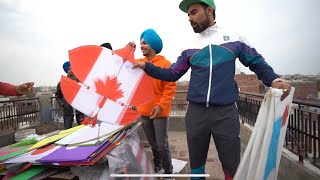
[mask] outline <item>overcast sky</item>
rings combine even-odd
[[[195,35],[188,21],[188,16],[177,8],[181,0],[123,0],[119,1],[99,0],[0,0],[0,81],[18,84],[28,81],[34,81],[36,86],[45,85],[56,85],[64,72],[61,65],[68,60],[68,50],[84,45],[99,45],[105,42],[111,42],[114,49],[122,48],[130,41],[134,41],[139,45],[139,37],[142,31],[149,28],[155,29],[163,40],[164,46],[161,54],[174,63],[181,50],[181,46],[186,38]],[[320,0],[216,0],[216,20],[218,25],[231,29],[245,37],[265,58],[278,74],[311,74],[315,75],[320,73],[320,19]],[[238,68],[249,74],[251,70],[237,63]],[[136,58],[142,57],[139,47],[134,54]],[[181,80],[187,80],[187,75]]]

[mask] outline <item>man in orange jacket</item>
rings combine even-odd
[[[153,92],[154,90],[155,97],[152,101],[144,105],[137,107],[138,111],[142,114],[141,118],[143,123],[143,128],[149,143],[151,145],[154,158],[153,160],[155,173],[159,173],[164,170],[165,174],[172,174],[173,170],[170,149],[169,151],[168,134],[168,124],[169,116],[171,109],[171,102],[175,94],[176,86],[176,82],[170,82],[159,80],[152,78]],[[149,62],[157,66],[163,68],[167,68],[172,64],[163,56],[157,54],[161,52],[163,46],[161,38],[158,35],[153,29],[147,29],[141,34],[140,38],[140,42],[141,50],[143,54],[144,58],[137,60],[140,62]],[[132,46],[135,47],[135,43],[128,43]]]

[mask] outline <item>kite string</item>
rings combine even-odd
[[[99,142],[100,138],[100,131],[101,125],[100,127],[101,123],[102,122],[98,121],[98,131],[97,144]]]
[[[131,46],[129,47],[131,47],[130,50],[124,58],[124,60],[128,60],[127,59],[129,56],[131,52],[134,48]],[[119,74],[124,64],[125,63],[122,63],[120,68],[115,77],[117,77]]]

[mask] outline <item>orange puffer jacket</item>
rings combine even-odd
[[[176,84],[175,82],[171,82],[163,81],[157,79],[151,78],[152,80],[152,84],[155,97],[153,100],[146,104],[137,107],[139,112],[144,116],[151,116],[152,111],[153,109],[156,105],[160,106],[161,110],[160,114],[156,117],[168,117],[170,113],[171,109],[171,102],[175,94],[176,88]],[[165,58],[165,57],[160,55],[156,55],[151,61],[148,61],[145,57],[136,61],[143,62],[149,62],[159,67],[164,68],[170,67],[171,63],[171,62],[166,59]]]

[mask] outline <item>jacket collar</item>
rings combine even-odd
[[[210,34],[214,31],[217,31],[218,30],[218,26],[216,22],[215,24],[209,27],[205,30],[202,32],[198,34],[201,36],[206,36]]]

